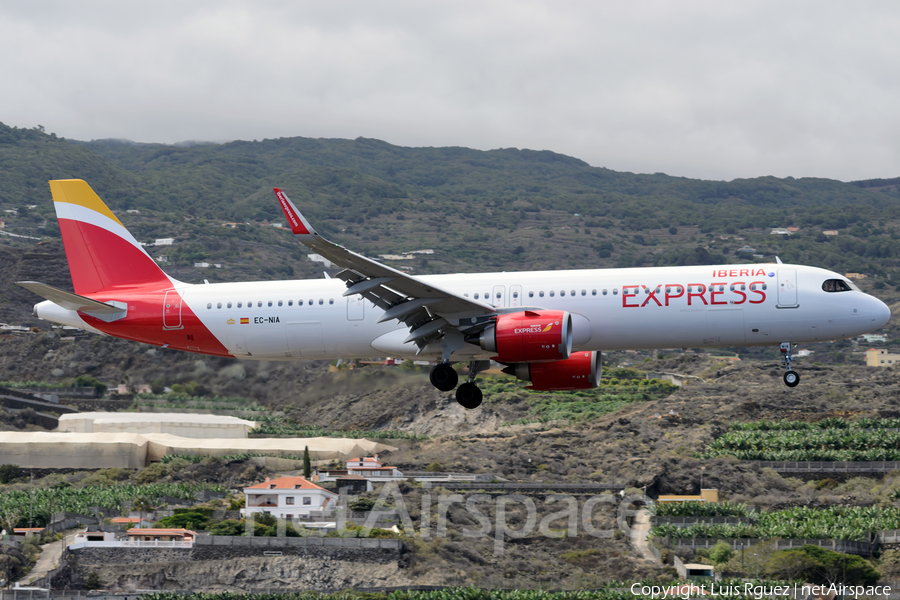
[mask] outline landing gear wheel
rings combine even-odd
[[[800,376],[797,372],[790,370],[785,373],[783,377],[784,383],[789,387],[794,387],[798,385],[800,381]]]
[[[483,395],[481,390],[473,382],[466,382],[459,386],[456,392],[456,398],[458,403],[466,409],[475,409],[482,403]]]
[[[432,385],[441,391],[450,391],[454,389],[458,382],[458,375],[454,369],[447,363],[442,363],[435,366],[431,371],[430,378]]]

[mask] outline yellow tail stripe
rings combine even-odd
[[[95,211],[113,220],[123,226],[119,220],[85,181],[77,179],[70,179],[68,180],[53,180],[49,181],[53,199],[54,202],[61,202],[79,205]]]

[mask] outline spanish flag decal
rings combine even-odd
[[[249,324],[249,318],[240,318],[240,324]]]

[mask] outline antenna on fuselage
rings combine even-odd
[[[779,265],[783,264],[779,257],[777,255],[776,258],[776,264],[780,264]]]

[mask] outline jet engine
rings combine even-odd
[[[567,311],[526,311],[501,315],[482,331],[478,340],[482,349],[496,354],[494,360],[505,363],[553,361],[565,360],[570,356],[572,347],[572,317]]]
[[[565,360],[552,362],[526,363],[520,362],[507,367],[502,371],[521,380],[530,381],[533,385],[528,389],[536,391],[560,391],[586,389],[594,388],[599,385],[602,370],[602,362],[601,353],[596,351],[577,351]]]

